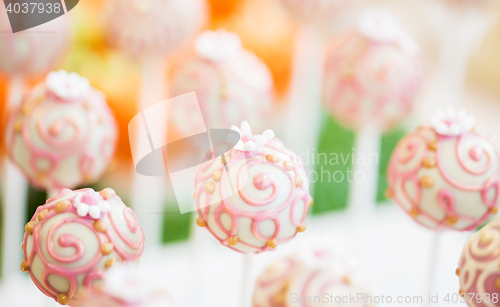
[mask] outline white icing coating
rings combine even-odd
[[[195,91],[202,112],[205,125],[209,128],[226,128],[235,123],[240,123],[244,120],[248,120],[256,129],[264,129],[270,117],[273,106],[273,84],[272,75],[268,67],[254,54],[236,46],[240,42],[235,33],[229,33],[223,30],[217,31],[205,31],[198,39],[198,45],[203,45],[195,55],[188,58],[174,70],[171,89],[172,96],[184,94],[188,92]],[[171,119],[174,124],[175,129],[184,134],[192,130],[191,116],[192,110],[188,107],[172,109]],[[223,59],[222,54],[227,54]]]
[[[17,109],[9,113],[6,135],[6,148],[12,161],[19,166],[31,184],[41,189],[52,189],[71,188],[84,185],[96,181],[105,170],[114,154],[117,140],[117,125],[110,109],[106,103],[104,94],[93,88],[88,89],[86,79],[79,77],[75,74],[68,74],[64,72],[50,73],[45,83],[38,86],[28,93],[27,97]]]

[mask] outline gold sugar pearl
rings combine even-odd
[[[234,236],[232,236],[227,239],[227,241],[229,245],[233,246],[237,245],[240,241],[239,237],[236,235]]]
[[[497,214],[498,212],[498,206],[493,206],[495,207],[492,207],[489,209],[492,214]]]
[[[17,132],[21,132],[22,130],[23,125],[22,121],[17,121],[14,125],[14,130]]]
[[[102,254],[107,256],[107,255],[111,254],[114,249],[114,247],[113,243],[111,243],[107,242],[109,243],[105,243],[101,246],[101,250]]]
[[[25,226],[25,232],[29,235],[31,235],[33,233],[33,229],[36,224],[36,222],[35,221],[32,221],[28,222]]]
[[[25,242],[21,243],[21,249],[24,250],[24,243]]]
[[[303,181],[300,175],[296,175],[295,178],[295,185],[296,187],[300,187],[303,183]]]
[[[306,229],[306,225],[305,223],[300,226],[296,228],[297,232],[304,232]]]
[[[68,294],[63,293],[59,293],[57,296],[57,302],[62,305],[68,305],[70,301],[70,298],[66,295]]]
[[[293,163],[290,161],[283,161],[283,163],[282,163],[284,168],[287,170],[292,170],[293,168]]]
[[[493,238],[489,232],[487,231],[486,231],[482,233],[479,240],[480,243],[485,245],[490,243],[493,239]]]
[[[394,193],[392,189],[388,188],[385,191],[385,197],[388,199],[392,199],[394,197]]]
[[[205,189],[204,187],[206,193],[211,194],[215,192],[215,189],[216,187],[214,182],[209,182],[205,185]]]
[[[23,259],[20,265],[20,267],[21,271],[26,273],[27,272],[28,272],[30,268],[27,263],[27,260],[25,259]]]
[[[454,216],[448,216],[446,219],[446,223],[449,225],[453,225],[457,223],[459,219],[458,217]]]
[[[314,201],[312,198],[310,204],[309,202],[309,207],[313,206],[314,202]]]
[[[460,268],[457,268],[455,272],[455,273],[458,277],[460,274]]]
[[[270,162],[274,163],[278,162],[278,156],[275,154],[267,154],[265,158]]]
[[[116,192],[112,189],[110,188],[106,188],[101,191],[100,190],[100,195],[106,200],[107,200],[115,196],[116,196]]]
[[[95,229],[99,232],[103,233],[106,232],[107,226],[107,225],[104,221],[100,220],[96,220],[93,225]]]
[[[500,289],[500,278],[498,278],[496,279],[494,284],[497,289]]]
[[[105,262],[105,268],[107,269],[118,263],[118,259],[114,257],[109,259]]]
[[[200,227],[206,227],[207,225],[205,221],[200,217],[198,217],[196,221],[196,224]]]
[[[42,221],[47,215],[49,213],[48,209],[43,209],[43,210],[39,212],[37,216],[38,220],[38,221]]]
[[[436,140],[432,140],[434,141],[430,141],[428,144],[428,149],[432,151],[436,151],[438,146],[438,141]]]
[[[413,208],[409,211],[409,215],[414,218],[420,215],[420,213],[419,209],[415,208]]]
[[[436,159],[432,157],[426,157],[423,161],[422,163],[424,167],[429,168],[434,168],[436,165]]]
[[[347,285],[349,285],[351,282],[350,278],[348,276],[344,275],[342,279],[343,283]]]
[[[428,176],[423,176],[419,181],[420,185],[425,188],[429,188],[433,187],[434,183],[434,181],[432,177]]]
[[[217,182],[221,180],[222,173],[221,170],[215,170],[212,174],[212,179]]]
[[[268,247],[273,249],[277,247],[277,240],[275,238],[271,238],[271,239],[266,242],[266,243]]]
[[[61,200],[56,204],[55,209],[56,212],[62,212],[66,211],[66,210],[71,204],[69,200]]]
[[[460,295],[465,294],[465,291],[462,289],[460,289],[459,292]]]

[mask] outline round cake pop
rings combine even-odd
[[[338,37],[327,58],[324,83],[324,106],[331,115],[347,127],[353,129],[361,129],[367,126],[374,126],[384,130],[390,129],[401,122],[411,111],[415,96],[422,79],[422,65],[417,46],[410,36],[403,32],[390,13],[377,10],[371,10],[363,12],[359,20],[357,29]]]
[[[236,122],[241,122],[245,117],[260,129],[269,118],[273,100],[273,86],[271,72],[263,62],[252,53],[244,50],[237,34],[220,29],[216,31],[206,31],[197,38],[195,43],[196,55],[188,60],[176,70],[172,82],[172,95],[176,96],[191,91],[195,91],[201,108],[206,126],[212,128],[225,128]],[[171,117],[177,129],[182,132],[192,125],[190,119],[192,110],[188,108],[175,108]]]
[[[10,75],[20,75],[24,76],[44,73],[53,67],[61,58],[69,42],[69,26],[68,19],[62,16],[51,21],[38,26],[33,29],[15,33],[12,32],[7,13],[2,5],[0,11],[0,71]]]
[[[301,251],[298,255],[286,257],[273,262],[257,279],[253,297],[252,306],[259,307],[282,307],[305,306],[312,307],[345,306],[345,297],[355,297],[357,302],[348,306],[370,306],[367,301],[366,292],[354,278],[353,274],[347,270],[345,265],[338,267],[332,264],[334,260],[331,255],[324,251]],[[304,258],[304,254],[309,254],[308,257]]]
[[[105,189],[100,192],[96,192],[92,189],[84,189],[72,191],[68,189],[62,189],[56,196],[47,200],[45,205],[39,206],[31,220],[26,225],[23,245],[24,258],[21,264],[21,270],[29,273],[31,278],[37,287],[46,295],[54,299],[61,304],[66,305],[86,288],[91,289],[96,286],[103,277],[104,270],[119,262],[130,262],[137,261],[142,255],[144,247],[144,235],[141,227],[132,210],[125,205],[112,189]]]
[[[388,194],[416,221],[429,229],[447,228],[455,230],[474,230],[479,226],[492,214],[497,212],[499,204],[498,200],[500,168],[500,153],[496,144],[487,136],[474,130],[474,119],[463,110],[457,112],[452,108],[445,112],[441,110],[432,119],[432,127],[422,127],[404,137],[398,144],[391,156],[387,173],[389,187]]]
[[[261,135],[252,135],[248,122],[243,122],[240,129],[234,125],[230,128],[240,133],[241,138],[237,145],[221,158],[211,160],[201,165],[195,176],[195,191],[196,207],[200,216],[197,221],[198,225],[204,227],[223,245],[241,253],[259,253],[276,247],[294,238],[297,232],[303,232],[306,227],[305,221],[311,201],[309,178],[302,161],[280,141],[274,138],[273,130],[267,130]]]
[[[481,307],[500,306],[500,270],[499,266],[500,258],[500,253],[498,252],[500,248],[500,219],[495,219],[469,238],[463,250],[456,273],[459,277],[460,289],[459,293],[468,306],[475,307]],[[473,298],[467,293],[475,293]]]
[[[32,185],[36,187],[51,190],[67,187],[71,188],[84,185],[98,179],[107,166],[115,151],[117,136],[117,128],[115,120],[106,102],[104,94],[90,86],[88,80],[75,73],[68,73],[63,71],[49,73],[44,83],[34,88],[28,95],[19,108],[10,114],[6,137],[6,147],[12,161],[20,167]]]
[[[172,52],[188,40],[201,26],[206,18],[206,3],[202,0],[185,0],[181,1],[173,0],[111,0],[106,9],[106,26],[108,30],[108,36],[111,42],[124,51],[136,57],[164,56]]]

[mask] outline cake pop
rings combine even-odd
[[[6,137],[6,148],[12,161],[23,171],[30,183],[36,187],[51,190],[56,190],[66,187],[71,188],[87,184],[97,180],[107,166],[113,156],[115,150],[117,137],[117,128],[115,120],[109,108],[106,103],[104,94],[91,87],[87,79],[75,73],[68,73],[63,70],[49,73],[44,82],[32,90],[19,108],[9,115]]]
[[[249,124],[244,121],[241,125],[241,129],[235,126],[230,127],[239,133],[241,137],[237,145],[221,158],[211,160],[201,165],[195,176],[195,193],[196,205],[199,215],[197,222],[198,226],[205,227],[223,245],[241,253],[259,253],[274,248],[294,238],[297,232],[303,232],[306,228],[305,220],[312,201],[309,190],[309,178],[301,160],[280,141],[275,138],[272,130],[265,130],[262,135],[252,135]]]
[[[47,200],[45,205],[39,206],[31,220],[26,224],[23,244],[24,258],[21,264],[21,270],[29,273],[32,280],[41,291],[61,304],[66,305],[70,303],[74,296],[78,296],[85,288],[90,289],[97,286],[103,275],[104,270],[119,262],[136,262],[142,256],[145,238],[141,227],[133,211],[125,205],[112,189],[104,189],[100,193],[88,188],[74,191],[63,189],[55,196]]]
[[[499,267],[500,255],[498,251],[500,247],[500,219],[495,219],[469,238],[463,250],[456,273],[459,277],[460,290],[459,292],[463,302],[472,307],[480,307],[499,306],[500,284],[500,269]],[[473,297],[468,293],[473,293]]]
[[[109,40],[123,51],[137,58],[164,56],[170,54],[188,40],[201,26],[205,20],[206,6],[203,0],[187,0],[183,1],[167,0],[115,0],[109,2],[105,17]]]
[[[337,38],[327,59],[324,83],[324,105],[326,109],[333,117],[346,126],[352,129],[360,130],[367,126],[379,127],[383,130],[388,130],[398,124],[410,113],[417,91],[422,80],[422,65],[418,47],[411,37],[402,30],[390,13],[380,10],[370,10],[362,13],[356,29]]]
[[[463,110],[457,111],[451,108],[446,111],[439,110],[432,118],[432,125],[422,127],[404,137],[398,144],[391,156],[387,172],[389,188],[388,193],[416,222],[430,229],[446,228],[456,230],[473,230],[479,226],[491,215],[498,211],[498,201],[500,166],[500,153],[497,145],[491,138],[473,129],[474,119]]]
[[[216,31],[208,30],[199,35],[195,43],[196,54],[185,62],[175,71],[172,82],[172,95],[176,96],[191,91],[195,91],[201,108],[206,126],[212,128],[221,128],[228,127],[235,122],[241,122],[244,118],[249,120],[258,128],[262,127],[269,118],[273,100],[273,86],[271,72],[263,62],[252,53],[244,50],[237,34],[220,29]],[[185,132],[191,113],[190,108],[175,108],[171,117],[176,127],[180,132]]]

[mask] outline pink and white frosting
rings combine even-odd
[[[240,135],[240,139],[237,143],[234,148],[243,151],[253,151],[258,149],[264,145],[269,141],[274,138],[275,134],[274,134],[273,130],[269,129],[265,130],[261,135],[252,135],[250,126],[247,121],[243,121],[241,125],[241,129],[235,125],[231,126],[231,130],[237,131]]]
[[[402,121],[411,111],[418,90],[422,80],[422,64],[417,45],[409,35],[402,30],[390,13],[379,10],[370,10],[362,13],[359,21],[358,28],[337,37],[327,57],[324,81],[324,107],[333,117],[346,126],[352,129],[362,129],[367,126],[374,126],[383,130],[391,129]]]
[[[500,152],[497,144],[487,136],[472,129],[468,125],[474,121],[462,111],[458,112],[450,112],[445,113],[441,112],[433,120],[433,127],[422,127],[409,134],[400,141],[392,154],[388,168],[389,195],[417,222],[430,229],[446,228],[456,230],[474,230],[484,222],[488,217],[497,212],[499,203]]]
[[[44,294],[65,305],[82,295],[85,291],[92,291],[102,282],[104,271],[119,262],[136,262],[142,256],[145,238],[141,227],[135,215],[110,188],[99,192],[89,189],[74,190],[62,189],[57,195],[47,200],[46,204],[38,207],[31,221],[26,225],[23,245],[24,259],[21,264],[21,269],[29,274],[34,283]],[[89,202],[106,202],[110,210],[103,214],[97,219],[89,215],[81,216],[75,203],[80,199]]]
[[[108,3],[105,14],[109,40],[125,52],[137,58],[160,57],[170,54],[180,47],[200,30],[207,17],[207,9],[204,0],[185,0],[181,1],[173,0],[113,0]]]
[[[12,32],[5,6],[1,5],[0,10],[0,72],[10,75],[21,75],[25,77],[30,77],[39,75],[45,73],[56,65],[62,58],[68,46],[70,35],[69,31],[70,27],[69,20],[65,15],[31,29],[15,33]]]
[[[471,236],[464,247],[456,272],[459,278],[460,289],[459,293],[470,307],[490,307],[499,306],[500,302],[496,298],[500,297],[500,267],[499,269],[500,255],[498,252],[500,248],[500,219],[495,219],[480,230]],[[468,293],[474,293],[474,298],[473,296]]]
[[[103,93],[89,86],[87,79],[74,73],[69,74],[63,71],[49,73],[44,83],[34,88],[18,108],[9,113],[6,135],[6,148],[12,161],[22,170],[31,184],[39,188],[51,190],[81,186],[96,181],[107,167],[114,154],[117,140],[117,125]]]
[[[272,138],[265,144],[252,150],[245,149],[244,151],[234,148],[224,155],[224,159],[218,158],[209,161],[201,165],[195,176],[195,193],[196,207],[199,214],[198,225],[204,227],[223,245],[239,252],[246,253],[260,253],[276,247],[291,240],[299,232],[304,231],[306,227],[305,222],[312,199],[310,193],[309,178],[302,161],[279,140]],[[243,123],[242,132],[248,130]],[[242,139],[250,135],[245,134]]]
[[[245,119],[250,120],[258,129],[263,128],[270,117],[273,106],[273,81],[271,72],[264,62],[254,54],[244,49],[237,34],[220,29],[216,31],[204,31],[196,40],[196,52],[174,69],[171,90],[174,97],[188,92],[195,91],[203,116],[206,127],[212,128],[225,128],[230,127],[232,123],[241,122]],[[176,129],[182,132],[190,131],[191,127],[187,125],[192,112],[190,107],[173,109],[171,119]]]

